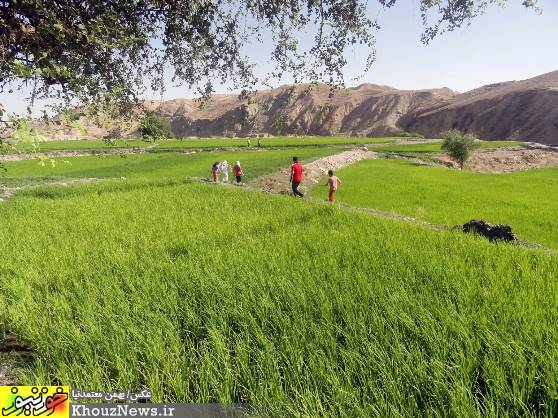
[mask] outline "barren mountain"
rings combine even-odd
[[[356,136],[397,134],[402,131],[397,125],[400,118],[419,105],[435,105],[456,94],[447,89],[412,91],[402,91],[388,87],[369,84],[364,84],[358,87],[335,91],[331,97],[329,87],[322,85],[308,85],[284,86],[270,90],[258,92],[247,101],[240,101],[236,95],[217,95],[200,110],[199,103],[189,100],[177,100],[169,101],[153,106],[156,113],[170,118],[173,131],[178,136],[242,135],[255,133],[330,135],[342,134]]]
[[[399,123],[407,130],[420,132],[426,136],[436,136],[441,132],[450,128],[455,128],[472,133],[482,139],[519,139],[550,144],[558,144],[558,70],[528,80],[505,82],[486,86],[448,98],[445,102],[432,106],[428,104],[419,106],[403,118]]]
[[[158,114],[170,119],[173,132],[176,136],[238,136],[258,134],[287,135],[334,135],[367,136],[395,135],[404,131],[417,132],[429,137],[437,137],[445,129],[456,128],[470,132],[482,139],[521,139],[545,143],[558,143],[558,71],[527,80],[507,82],[485,86],[460,95],[447,88],[423,90],[399,90],[391,87],[367,84],[331,92],[326,85],[309,85],[285,86],[257,92],[246,100],[241,100],[234,94],[213,96],[207,103],[186,99],[179,99],[162,102],[151,101],[145,105]],[[86,132],[53,124],[46,128],[50,136],[60,138],[121,136],[136,136],[137,121],[127,129],[119,129],[118,125],[99,128],[83,116],[78,123],[86,128]]]
[[[151,101],[145,103],[146,107],[161,116],[170,119],[173,133],[178,137],[197,136],[232,136],[257,134],[288,135],[292,134],[369,136],[392,135],[403,132],[397,121],[420,105],[436,106],[456,94],[449,89],[445,88],[440,89],[409,91],[399,90],[390,87],[366,84],[353,88],[331,91],[328,86],[303,84],[294,86],[284,86],[255,93],[248,100],[240,100],[237,94],[215,95],[206,103],[188,99],[178,99],[161,102]],[[73,129],[55,120],[45,128],[49,136],[56,138],[98,137],[117,136],[132,137],[137,135],[137,122],[127,129],[120,129],[118,124],[99,127],[83,115]],[[86,129],[80,131],[78,125]]]

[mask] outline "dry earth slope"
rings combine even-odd
[[[263,132],[272,134],[349,135],[353,136],[392,135],[402,131],[397,125],[398,120],[411,109],[421,104],[434,105],[454,95],[450,89],[442,89],[411,91],[404,91],[382,86],[363,84],[358,87],[338,90],[330,98],[330,89],[324,85],[308,85],[286,86],[256,93],[249,103],[240,103],[235,96],[217,96],[205,109],[198,109],[189,101],[183,100],[163,103],[157,108],[157,112],[171,118],[173,131],[180,136],[199,136],[231,134],[246,134]]]
[[[419,132],[429,137],[436,136],[441,132],[450,128],[455,128],[472,133],[482,139],[519,139],[549,144],[558,144],[558,70],[530,79],[519,81],[513,81],[489,85],[449,98],[444,102],[434,106],[424,105],[418,107],[400,122],[405,129]]]
[[[197,100],[178,99],[161,102],[154,101],[146,102],[146,106],[161,116],[170,119],[173,132],[178,137],[199,136],[197,137],[247,135],[264,133],[274,135],[330,135],[373,136],[394,135],[403,131],[398,125],[400,118],[420,105],[435,106],[456,94],[448,88],[408,91],[370,84],[363,84],[358,87],[336,90],[331,98],[329,86],[302,84],[294,86],[285,86],[257,92],[247,101],[240,101],[237,94],[215,95],[201,107]],[[86,133],[56,121],[45,127],[48,137],[60,139],[71,139],[81,137],[95,138],[112,136],[119,137],[137,136],[137,123],[128,130],[122,132],[117,125],[99,127],[83,116],[78,124],[86,128]]]
[[[332,135],[371,136],[394,135],[403,131],[418,132],[428,137],[436,137],[445,129],[456,128],[470,132],[482,139],[520,139],[549,144],[558,144],[558,71],[526,80],[506,82],[485,86],[460,95],[447,88],[424,90],[400,90],[385,86],[363,84],[357,87],[338,90],[331,96],[329,88],[325,84],[286,86],[257,92],[248,100],[241,101],[236,94],[216,95],[202,107],[197,100],[179,99],[162,102],[151,101],[146,103],[147,107],[170,120],[175,136],[231,136],[264,133],[276,135]],[[99,128],[82,116],[80,124],[88,129],[86,133],[54,123],[47,127],[48,136],[59,138],[122,136],[137,136],[137,123],[125,132],[120,131],[116,125]]]

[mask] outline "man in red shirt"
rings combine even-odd
[[[290,176],[290,180],[292,187],[293,195],[301,197],[305,196],[299,191],[298,192],[298,187],[302,181],[302,177],[303,169],[302,165],[298,163],[298,157],[293,157],[293,163],[291,167]]]

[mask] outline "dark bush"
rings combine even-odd
[[[472,232],[485,237],[492,241],[502,240],[505,241],[514,241],[517,239],[513,233],[511,226],[507,225],[492,225],[482,220],[472,220],[463,225],[463,232],[468,233]]]
[[[172,137],[172,132],[171,128],[170,121],[152,112],[150,112],[145,115],[140,124],[138,129],[143,138],[150,140],[164,139]]]

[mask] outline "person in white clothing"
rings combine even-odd
[[[220,165],[220,171],[223,183],[224,182],[228,182],[229,180],[228,175],[229,177],[229,166],[227,161],[225,159]]]

